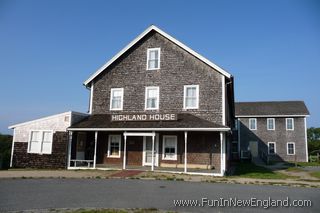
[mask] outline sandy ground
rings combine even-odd
[[[289,175],[297,177],[296,179],[256,179],[252,178],[232,177],[213,177],[192,175],[180,174],[157,173],[155,172],[143,172],[135,176],[127,177],[127,179],[152,179],[176,181],[206,182],[219,183],[230,183],[245,184],[268,185],[280,185],[291,186],[314,187],[320,187],[320,180],[316,178],[315,179],[309,175],[309,177],[303,172],[285,172]],[[77,170],[73,171],[67,170],[8,170],[6,171],[0,171],[0,178],[96,178],[100,179],[105,178],[113,178],[114,174],[121,171],[112,171],[90,170]],[[297,176],[298,173],[301,176]]]

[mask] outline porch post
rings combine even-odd
[[[95,131],[95,143],[94,152],[93,167],[95,170],[96,166],[96,158],[97,146],[98,132],[99,131]]]
[[[155,134],[153,134],[152,137],[152,160],[151,171],[154,171],[154,148]]]
[[[72,140],[73,132],[71,131],[69,131],[69,136],[68,151],[68,157],[67,166],[67,170],[70,166],[71,156]]]
[[[185,148],[184,163],[184,172],[187,173],[187,131],[184,132],[185,140]]]
[[[127,136],[128,135],[124,134],[124,145],[123,160],[123,170],[127,169],[126,168],[126,144]]]

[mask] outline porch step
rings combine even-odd
[[[139,174],[143,172],[144,171],[134,170],[123,170],[125,171],[121,171],[111,175],[110,177],[122,178],[131,177]]]

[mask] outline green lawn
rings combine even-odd
[[[68,213],[156,213],[161,212],[156,209],[152,208],[148,209],[81,209],[69,211],[66,212]]]
[[[320,179],[320,171],[315,171],[317,172],[311,172],[310,175],[312,176]]]
[[[273,171],[267,168],[260,166],[258,166],[252,163],[242,162],[244,163],[239,163],[236,167],[234,174],[234,176],[249,178],[266,179],[285,179],[291,176],[289,176],[276,172]]]
[[[297,166],[303,167],[310,166],[320,166],[320,162],[297,162]],[[288,162],[288,166],[295,166],[295,163],[294,162],[290,162],[289,164]]]

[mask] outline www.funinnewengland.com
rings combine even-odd
[[[232,198],[223,198],[211,199],[207,198],[195,199],[183,199],[173,200],[173,203],[175,207],[207,207],[205,206],[212,207],[258,207],[262,208],[267,209],[271,207],[311,207],[312,205],[312,201],[310,200],[290,200],[289,196],[284,199],[273,199],[270,197],[263,199],[252,198],[246,199],[241,199],[234,197]]]

